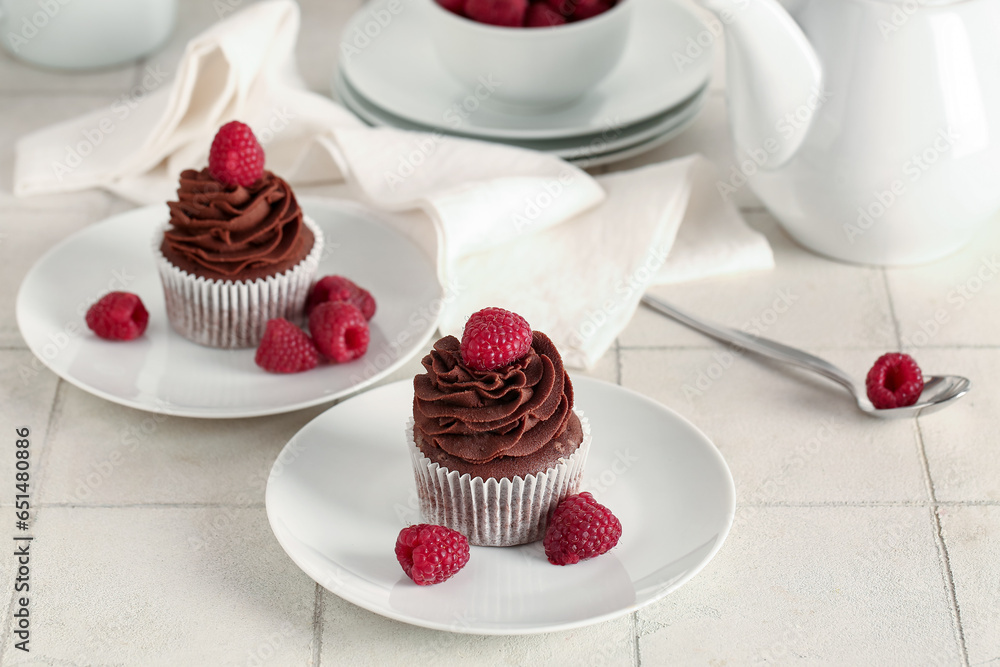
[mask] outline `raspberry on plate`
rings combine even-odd
[[[100,338],[111,340],[126,341],[134,339],[143,334],[147,327],[149,315],[140,298],[134,293],[115,291],[107,294],[90,307],[85,317],[86,325]]]
[[[249,126],[239,121],[231,121],[219,129],[211,145],[209,156],[209,170],[212,176],[221,183],[232,186],[238,185],[246,187],[251,185],[263,176],[265,158],[263,150]]]
[[[528,0],[467,0],[465,6],[465,15],[472,20],[482,23],[499,26],[514,27],[523,27],[528,6]]]
[[[395,554],[405,574],[418,585],[424,586],[440,583],[450,578],[465,566],[469,560],[470,550],[467,538],[461,533],[443,526],[428,524],[419,524],[405,527],[398,535],[395,547]]]
[[[344,363],[358,358],[365,354],[370,340],[370,331],[363,313],[353,304],[343,301],[329,301],[317,305],[309,316],[309,328],[316,346],[323,355],[335,363]]]
[[[306,314],[310,314],[315,307],[321,303],[329,301],[347,301],[356,306],[368,320],[372,319],[376,311],[376,302],[370,293],[345,277],[336,275],[329,275],[322,278],[315,283],[311,289],[306,304]]]
[[[299,328],[284,318],[276,318],[268,321],[262,338],[255,355],[255,363],[266,371],[274,373],[295,373],[311,369],[319,364],[319,354],[312,340]]]
[[[488,371],[502,367],[522,357],[529,351],[532,341],[532,330],[524,318],[517,314],[500,308],[490,307],[473,313],[466,323],[460,347],[460,352],[464,363],[477,370]]]
[[[546,556],[551,563],[557,565],[575,564],[582,560],[601,555],[613,548],[619,541],[622,531],[621,523],[608,508],[598,503],[588,491],[566,497],[555,509],[547,527],[543,543]]]
[[[868,398],[876,409],[888,409],[913,405],[918,401],[924,387],[924,382],[921,370],[913,358],[909,355],[901,353],[888,353],[879,357],[869,371],[866,378],[866,389]]]

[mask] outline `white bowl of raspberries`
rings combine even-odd
[[[429,36],[443,65],[468,91],[482,102],[490,101],[532,110],[546,110],[572,103],[602,80],[614,69],[624,51],[631,22],[632,5],[639,0],[417,0],[425,5]]]

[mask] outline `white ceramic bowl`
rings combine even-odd
[[[0,44],[13,55],[25,61],[46,67],[70,70],[82,70],[109,67],[132,61],[157,49],[168,39],[173,30],[177,12],[177,0],[0,0]]]
[[[638,0],[620,0],[615,7],[595,17],[554,27],[536,28],[500,27],[479,23],[452,13],[431,0],[418,0],[427,18],[428,34],[443,65],[471,92],[481,99],[526,108],[546,109],[570,103],[585,93],[610,73],[622,56],[630,28],[633,4]]]

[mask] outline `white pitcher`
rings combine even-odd
[[[5,49],[15,56],[33,64],[62,69],[89,69],[113,66],[139,58],[160,46],[172,32],[176,17],[176,0],[0,0],[0,38]]]
[[[700,0],[726,27],[728,102],[739,167],[718,188],[726,196],[746,181],[794,238],[813,251],[844,261],[881,265],[921,263],[949,254],[968,242],[977,229],[1000,212],[1000,0],[785,0],[785,8],[775,0]]]

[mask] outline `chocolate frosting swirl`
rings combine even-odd
[[[414,435],[451,455],[473,464],[486,463],[502,456],[527,457],[564,433],[573,405],[573,389],[559,353],[548,337],[534,331],[531,349],[524,357],[494,371],[478,371],[467,366],[461,358],[459,340],[452,335],[440,339],[421,362],[427,372],[414,378]]]
[[[165,231],[163,245],[164,251],[221,276],[231,277],[249,270],[262,269],[285,262],[299,250],[299,240],[304,228],[302,212],[289,185],[282,179],[268,171],[250,187],[223,185],[211,176],[207,168],[200,171],[186,169],[180,176],[177,201],[168,202],[171,227]]]

